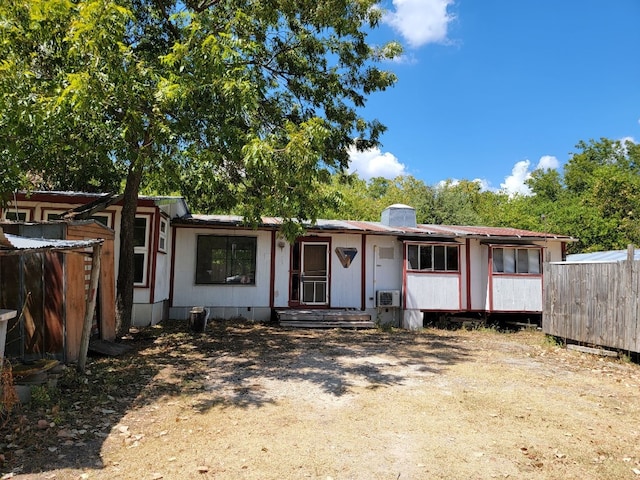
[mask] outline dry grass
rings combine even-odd
[[[191,334],[183,324],[150,328],[132,335],[133,353],[122,358],[92,358],[86,377],[69,373],[57,391],[14,414],[11,422],[3,431],[4,473],[19,479],[308,479],[482,479],[497,478],[532,479],[640,479],[640,367],[632,363],[589,356],[551,345],[540,332],[500,333],[489,331],[338,331],[286,330],[259,325],[213,322],[204,334]]]

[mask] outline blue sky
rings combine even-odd
[[[380,5],[387,10],[384,24],[372,33],[370,40],[379,44],[396,38],[405,48],[403,57],[384,66],[397,73],[398,83],[392,89],[372,96],[362,114],[368,119],[377,118],[388,127],[379,149],[351,155],[351,169],[362,177],[412,175],[431,186],[445,180],[479,180],[488,189],[525,193],[524,179],[538,166],[561,169],[580,140],[607,138],[640,140],[640,0],[384,0]]]

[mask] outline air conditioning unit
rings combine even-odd
[[[376,298],[376,305],[379,307],[400,307],[400,290],[378,290]]]

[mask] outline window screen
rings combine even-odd
[[[226,236],[198,236],[197,247],[196,272],[196,284],[240,284],[251,285],[255,284],[256,256],[256,249],[257,241],[255,237]]]
[[[458,259],[459,249],[458,245],[426,245],[410,244],[407,248],[407,253],[408,269],[413,270],[437,272],[446,271],[459,271],[459,263]]]
[[[541,273],[540,254],[540,249],[536,248],[493,248],[493,273],[537,274]]]

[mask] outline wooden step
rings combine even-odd
[[[285,321],[280,321],[279,325],[283,327],[294,328],[333,328],[356,329],[371,329],[376,327],[373,321],[305,321],[287,320]]]
[[[293,309],[289,310],[280,310],[276,312],[279,324],[284,327],[307,328],[375,328],[375,323],[371,320],[371,316],[361,311],[351,310]]]

